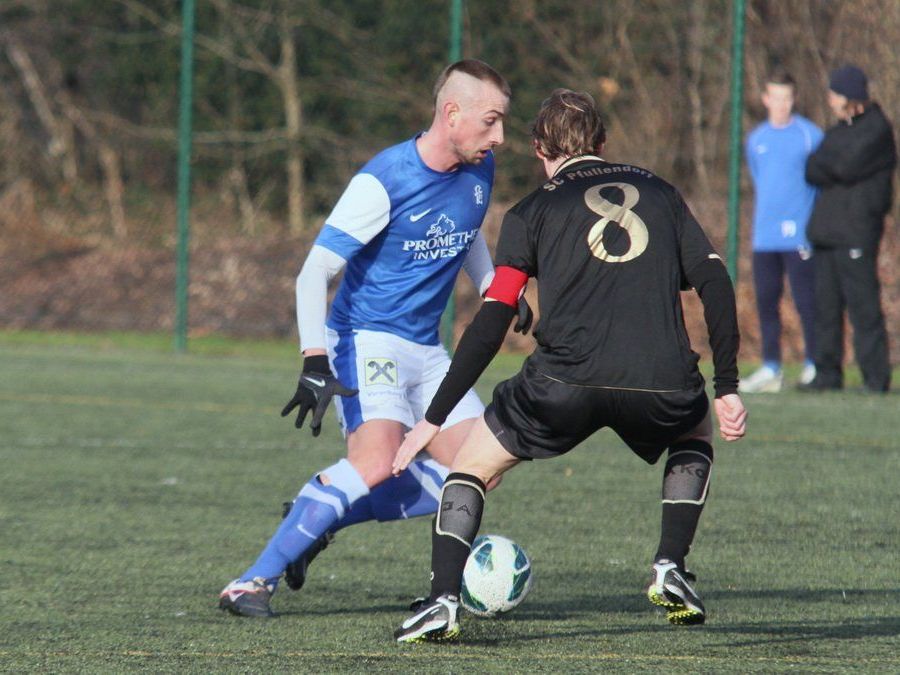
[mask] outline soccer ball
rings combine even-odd
[[[463,572],[461,595],[461,604],[470,612],[479,616],[491,617],[510,611],[522,602],[531,588],[533,579],[530,559],[519,545],[507,538],[497,535],[484,535],[475,539]]]

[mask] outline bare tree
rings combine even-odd
[[[128,233],[124,203],[125,190],[123,181],[120,155],[114,147],[98,130],[95,124],[86,117],[79,107],[75,105],[67,94],[61,93],[59,99],[63,112],[85,138],[95,147],[104,178],[104,193],[109,212],[113,235],[122,241]]]
[[[64,180],[71,186],[78,179],[78,168],[76,157],[73,126],[70,121],[56,112],[52,106],[52,95],[48,93],[47,88],[26,48],[14,35],[4,30],[0,35],[6,54],[18,73],[32,105],[48,137],[47,150],[50,157],[59,162]]]

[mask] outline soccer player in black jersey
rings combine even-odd
[[[722,262],[676,188],[645,169],[600,159],[606,131],[590,95],[558,89],[543,103],[532,131],[535,150],[549,180],[513,207],[504,217],[496,254],[496,275],[481,308],[464,334],[446,376],[423,419],[409,433],[394,460],[393,471],[398,474],[437,433],[448,412],[477,379],[498,350],[516,310],[516,302],[530,276],[537,280],[541,319],[534,333],[538,345],[516,376],[496,386],[492,402],[465,440],[446,480],[432,538],[432,587],[430,596],[394,634],[400,642],[453,639],[459,632],[457,613],[462,570],[481,521],[486,483],[522,461],[563,455],[600,428],[611,427],[639,457],[653,465],[667,450],[662,489],[662,531],[646,596],[666,609],[669,622],[694,625],[705,621],[705,609],[684,566],[708,490],[713,454],[710,406],[683,321],[680,291],[694,287],[702,300],[714,361],[715,408],[723,440],[736,441],[745,434],[746,412],[737,391],[738,375],[736,360],[739,340],[733,288]]]

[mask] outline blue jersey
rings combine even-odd
[[[493,180],[494,162],[491,153],[478,165],[462,165],[454,171],[440,172],[430,169],[419,156],[414,138],[385,150],[367,163],[353,179],[328,218],[315,243],[332,251],[348,261],[343,280],[332,304],[326,325],[340,332],[363,329],[387,332],[424,345],[439,345],[438,328],[440,319],[466,255],[478,234],[489,202]]]
[[[775,127],[767,121],[759,125],[748,135],[746,151],[747,161],[756,191],[752,244],[754,251],[790,251],[808,247],[806,228],[816,196],[816,189],[805,181],[805,164],[810,153],[817,148],[824,134],[811,120],[795,114],[785,127]]]

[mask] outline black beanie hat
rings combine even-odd
[[[859,68],[853,65],[846,65],[832,71],[829,80],[829,88],[833,91],[851,100],[862,101],[866,101],[869,99],[867,86],[867,78],[863,71]]]

